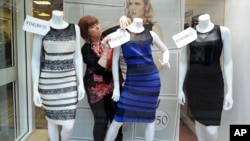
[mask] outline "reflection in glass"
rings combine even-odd
[[[15,130],[14,117],[14,110],[13,93],[13,83],[9,83],[9,84],[1,86],[0,87],[0,140],[7,141],[12,141],[15,139],[14,132],[15,134],[14,128]]]
[[[9,8],[3,7],[5,8],[0,8],[0,69],[10,67],[12,66],[12,54],[11,37],[11,17],[11,13]]]

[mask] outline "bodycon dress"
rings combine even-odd
[[[75,24],[69,24],[68,28],[62,29],[55,29],[51,28],[51,29],[44,37],[42,43],[41,66],[41,70],[39,81],[39,91],[41,95],[42,102],[45,112],[47,120],[55,123],[61,125],[73,124],[75,119],[77,103],[78,101],[76,73],[73,61],[76,44],[76,39]]]
[[[205,33],[201,33],[197,32],[198,36],[196,40],[189,44],[190,54],[190,63],[185,80],[185,91],[187,96],[188,102],[188,107],[190,112],[193,119],[205,125],[220,125],[222,109],[223,108],[224,92],[224,82],[221,68],[220,59],[223,47],[223,43],[221,37],[220,25],[215,25],[213,29],[209,32]]]
[[[159,74],[157,68],[154,63],[151,47],[152,43],[152,37],[149,31],[145,29],[142,33],[133,33],[129,32],[130,34],[130,40],[121,46],[123,55],[127,66],[126,76],[125,83],[122,89],[121,95],[117,105],[117,111],[115,115],[115,120],[118,122],[139,122],[150,123],[155,120],[155,114],[157,106],[158,98],[160,91],[160,86],[161,86]]]

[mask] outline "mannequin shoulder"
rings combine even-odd
[[[34,34],[33,39],[36,40],[42,40],[44,36],[45,35],[38,34]]]
[[[220,26],[221,35],[224,40],[229,40],[231,36],[231,32],[229,28],[224,26]]]
[[[155,39],[159,38],[158,34],[154,31],[149,31],[153,39]]]
[[[161,40],[159,36],[156,32],[152,31],[149,31],[153,39],[154,44],[156,42],[162,41]]]
[[[230,34],[230,29],[229,28],[224,26],[220,26],[221,33],[225,33]]]
[[[75,25],[75,28],[76,32],[80,32],[80,28],[77,24],[73,24]]]

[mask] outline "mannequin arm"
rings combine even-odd
[[[224,110],[228,110],[232,108],[233,104],[232,87],[233,70],[233,66],[231,52],[231,34],[229,29],[225,27],[221,27],[221,32],[223,43],[223,68],[225,83],[226,84],[225,87],[226,89],[224,103]]]
[[[151,35],[153,38],[153,42],[156,46],[157,47],[162,51],[163,55],[163,61],[159,60],[164,67],[166,68],[170,68],[169,59],[169,51],[167,47],[162,41],[156,33],[152,31],[150,31]]]
[[[178,100],[181,105],[184,105],[186,100],[185,99],[185,95],[183,90],[183,86],[187,70],[188,55],[186,54],[188,54],[187,49],[187,47],[183,47],[182,49],[181,47],[180,54],[179,69],[179,73],[178,88]]]
[[[152,26],[152,31],[156,33],[163,42],[164,40],[162,30],[159,24],[158,23],[154,23],[153,28]]]
[[[83,65],[81,52],[80,41],[80,30],[78,25],[75,25],[76,35],[76,47],[74,55],[74,62],[76,73],[77,80],[78,84],[78,100],[82,100],[84,98],[85,92],[84,86],[83,83]]]
[[[119,76],[119,61],[120,51],[120,47],[115,47],[117,48],[114,48],[113,54],[112,67],[112,71],[114,83],[114,89],[112,98],[114,101],[118,101],[120,97],[120,85],[119,81],[120,83]]]
[[[36,106],[41,107],[42,107],[42,102],[40,96],[40,94],[38,90],[39,84],[40,68],[40,63],[41,63],[40,59],[41,55],[42,41],[43,36],[42,35],[34,34],[33,43],[33,47],[31,63],[32,80],[33,82],[33,101]]]

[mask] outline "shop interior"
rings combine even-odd
[[[57,0],[39,1],[33,0],[33,16],[40,19],[48,20],[51,18],[51,14],[52,10],[63,10],[63,0]],[[30,137],[28,141],[34,139],[42,134],[46,136],[47,136],[46,130],[43,130],[47,128],[47,122],[42,108],[35,107],[36,124],[36,128],[38,130]],[[190,120],[190,118],[185,116],[184,118],[189,120],[185,121],[182,121],[181,119],[180,126],[180,141],[185,141],[188,139],[194,141],[196,140],[196,136],[195,138],[192,122],[194,122]],[[187,17],[186,23],[190,23],[189,19]],[[185,106],[183,109],[185,110]],[[194,13],[190,14],[193,15]],[[182,112],[185,113],[185,111]],[[187,125],[190,124],[190,126]]]
[[[63,0],[57,0],[39,1],[33,0],[33,15],[34,17],[46,20],[49,20],[51,15],[51,11],[56,9],[57,10],[63,10]],[[42,108],[38,108],[37,106],[35,111],[36,113],[36,129],[41,129],[36,131],[37,134],[43,134],[47,135],[46,131],[42,130],[47,128],[47,122],[44,116],[44,113]],[[187,123],[183,122],[181,122],[180,125],[180,141],[184,141],[188,139],[195,141],[196,139],[194,134],[191,128],[187,126]],[[36,138],[37,135],[33,134],[33,135],[34,136],[29,138],[32,139]]]
[[[206,12],[210,14],[213,19],[214,23],[218,24],[223,25],[224,13],[224,8],[225,4],[224,0],[220,0],[215,3],[210,3],[209,5],[206,3],[202,3],[196,2],[199,0],[186,0],[185,13],[185,23],[184,28],[191,26],[194,26],[198,16]],[[0,2],[2,6],[0,8],[0,36],[1,48],[5,47],[4,52],[5,50],[5,55],[3,59],[1,58],[0,64],[0,69],[6,67],[13,65],[13,57],[11,49],[12,49],[10,40],[12,35],[11,34],[11,29],[9,28],[10,22],[10,9],[6,8],[5,3],[9,3],[8,0],[5,0]],[[63,10],[63,0],[50,0],[42,1],[32,0],[33,10],[33,16],[40,19],[48,20],[50,19],[52,10]],[[187,107],[182,105],[181,110],[181,114],[180,119],[181,117],[180,130],[180,141],[187,141],[189,137],[191,141],[195,141],[196,140],[194,132],[193,122],[191,118],[189,117]],[[32,134],[28,141],[38,140],[41,136],[41,134],[47,136],[46,132],[47,124],[42,108],[35,107],[35,119],[36,117],[35,124],[37,130],[38,128],[38,132],[33,132],[38,134]],[[8,86],[9,89],[12,90],[12,85]],[[10,106],[8,110],[14,109]],[[12,99],[12,97],[8,97],[8,99]],[[0,110],[0,114],[2,114],[2,110]],[[1,105],[3,103],[0,101]],[[9,101],[12,102],[12,100]],[[8,116],[11,117],[11,115]]]

